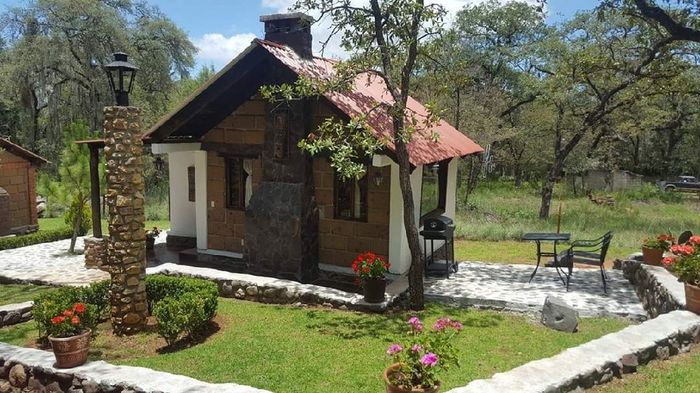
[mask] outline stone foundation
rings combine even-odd
[[[636,292],[642,302],[643,306],[652,318],[672,311],[685,309],[685,297],[683,284],[678,282],[674,276],[662,267],[652,266],[646,265],[639,261],[629,260],[618,262],[624,275],[635,287]]]
[[[87,237],[84,240],[84,245],[85,267],[88,268],[103,269],[103,266],[107,264],[107,242],[105,238]]]
[[[145,328],[147,310],[145,283],[146,251],[144,221],[144,183],[142,153],[143,145],[140,127],[139,109],[134,107],[105,107],[104,112],[105,153],[107,185],[106,200],[109,217],[108,265],[107,270],[111,276],[110,296],[112,325],[116,335],[135,333]]]

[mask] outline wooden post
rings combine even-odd
[[[91,192],[91,201],[92,221],[93,237],[102,238],[101,221],[100,193],[99,174],[99,146],[95,144],[89,144],[90,156],[90,170]]]

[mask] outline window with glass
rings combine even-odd
[[[367,185],[368,183],[366,175],[358,180],[352,179],[344,180],[335,173],[334,186],[334,217],[337,219],[360,221],[367,221]]]
[[[440,214],[444,213],[446,204],[447,178],[447,172],[449,160],[423,165],[422,170],[422,176],[421,199],[420,210],[421,218],[433,214]]]
[[[228,209],[245,210],[245,195],[247,175],[243,165],[243,160],[238,158],[227,158],[226,161],[226,206]]]

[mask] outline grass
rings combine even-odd
[[[625,375],[623,379],[615,380],[608,384],[596,387],[590,393],[681,393],[685,392],[689,393],[700,392],[700,347],[696,346],[691,352],[677,356],[665,361],[654,361],[640,368],[636,374]]]
[[[152,334],[117,339],[105,332],[99,335],[92,348],[91,358],[108,360],[116,363],[147,367],[217,383],[234,382],[277,392],[338,392],[376,392],[382,390],[381,371],[389,364],[385,352],[387,346],[403,334],[407,313],[391,315],[362,314],[333,310],[261,304],[220,298],[219,314],[216,319],[220,329],[203,343],[174,352],[158,353],[158,347],[165,343],[162,339]],[[478,378],[485,378],[533,360],[554,355],[565,349],[623,328],[629,322],[619,319],[583,319],[578,334],[569,334],[552,331],[523,316],[469,309],[457,309],[432,305],[420,315],[430,323],[443,314],[464,322],[465,329],[456,339],[462,368],[450,370],[443,379],[445,391]],[[32,322],[0,330],[0,341],[21,345],[29,344],[36,335]]]
[[[39,224],[39,230],[41,231],[53,229],[57,229],[62,228],[66,226],[62,217],[58,217],[56,218],[41,218],[38,220]],[[149,229],[155,226],[161,229],[166,229],[170,228],[169,220],[146,220],[145,225],[146,228]],[[103,235],[104,234],[108,233],[107,220],[105,219],[101,219]]]
[[[42,293],[54,290],[54,288],[47,286],[31,285],[9,284],[0,285],[0,306],[10,304],[25,302],[31,300]]]
[[[528,185],[516,189],[512,184],[501,182],[484,182],[479,185],[466,205],[462,196],[458,197],[458,212],[456,236],[463,240],[491,241],[518,240],[526,232],[555,232],[557,227],[557,213],[560,203],[562,207],[561,232],[571,232],[573,239],[597,238],[609,230],[615,231],[611,254],[626,253],[632,250],[639,250],[641,242],[647,237],[667,232],[677,235],[686,230],[700,230],[700,202],[674,194],[660,193],[650,186],[637,191],[612,194],[616,202],[614,206],[601,206],[593,203],[584,195],[575,196],[561,187],[556,188],[549,220],[538,219],[540,199],[538,187]],[[527,255],[533,255],[534,244],[528,244],[531,250]]]

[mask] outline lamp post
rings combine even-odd
[[[108,74],[110,86],[115,94],[117,106],[129,106],[129,94],[133,87],[133,81],[138,68],[132,64],[128,62],[128,57],[126,53],[120,52],[113,53],[114,60],[105,66]]]

